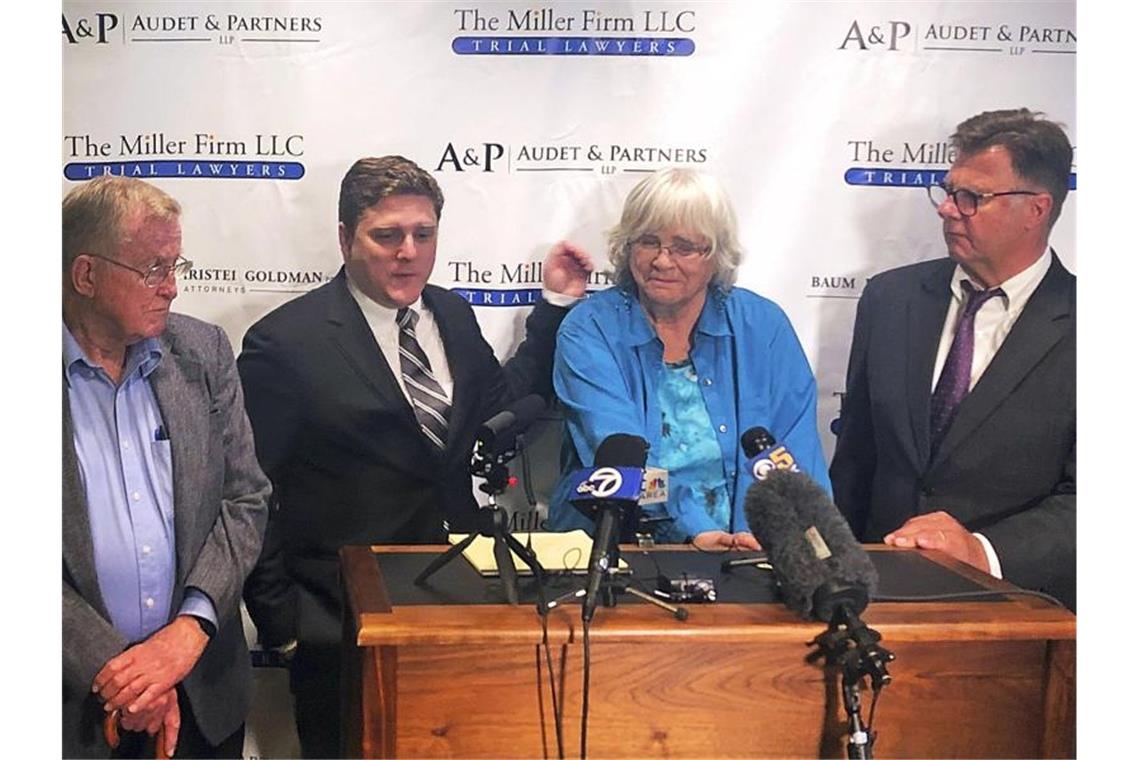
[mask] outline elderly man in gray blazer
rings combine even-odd
[[[196,757],[240,757],[251,690],[249,657],[239,614],[240,588],[260,551],[270,486],[258,465],[230,344],[220,328],[168,311],[177,290],[175,276],[189,271],[190,263],[181,257],[180,205],[159,189],[138,180],[105,175],[72,191],[63,202],[63,755],[105,758],[113,752],[103,732],[106,716],[120,732],[115,756],[153,756],[147,735],[164,735],[163,754]]]

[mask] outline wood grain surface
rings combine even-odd
[[[599,609],[590,631],[591,669],[588,751],[589,757],[845,757],[846,721],[836,672],[805,661],[809,641],[823,629],[774,604],[692,605],[688,621],[679,622],[650,605],[631,604]],[[555,719],[541,626],[533,608],[502,605],[387,605],[387,593],[373,588],[378,566],[367,547],[351,547],[345,554],[346,589],[351,598],[345,637],[359,648],[357,694],[346,698],[346,726],[357,734],[345,747],[367,757],[558,757]],[[862,616],[897,656],[873,717],[877,757],[1070,757],[1075,751],[1075,616],[1038,599],[1011,596],[1007,602],[873,603]],[[564,755],[578,757],[582,698],[582,630],[577,607],[556,609],[547,622],[556,689],[560,698]],[[939,563],[968,576],[971,570],[945,557]],[[976,580],[998,590],[1011,587],[986,576]],[[865,692],[862,717],[870,718],[871,696]],[[373,547],[377,551],[407,551],[402,547]]]

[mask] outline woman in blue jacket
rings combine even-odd
[[[665,169],[644,178],[627,197],[619,224],[609,234],[609,253],[616,284],[576,306],[560,326],[554,364],[554,387],[565,408],[566,429],[562,450],[562,475],[552,497],[548,525],[553,531],[591,526],[567,501],[572,471],[592,464],[599,444],[612,433],[638,434],[649,442],[648,465],[669,470],[668,504],[645,508],[647,513],[663,509],[673,520],[656,525],[658,542],[691,542],[702,549],[759,548],[744,519],[744,494],[752,481],[738,437],[751,426],[763,426],[790,449],[800,467],[831,492],[816,425],[816,389],[813,374],[788,318],[774,302],[733,285],[742,255],[734,210],[722,187],[710,177],[690,169]]]

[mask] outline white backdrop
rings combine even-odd
[[[982,110],[1026,105],[1064,123],[1076,145],[1074,3],[490,3],[486,2],[64,3],[64,166],[71,177],[109,170],[150,178],[183,202],[185,247],[197,270],[183,285],[176,309],[223,324],[235,345],[255,318],[336,273],[336,199],[340,177],[362,155],[404,154],[435,173],[446,195],[435,284],[478,290],[476,301],[526,302],[526,269],[557,239],[568,236],[602,257],[603,230],[615,222],[624,196],[645,170],[685,163],[718,175],[735,200],[747,254],[738,282],[776,300],[788,311],[819,380],[821,429],[828,451],[833,443],[826,427],[838,410],[855,303],[866,277],[891,266],[944,255],[937,220],[920,185],[948,166],[944,141],[957,122]],[[477,313],[490,343],[506,356],[520,337],[525,307],[479,307]],[[629,53],[638,41],[689,55],[555,55],[550,51],[580,48],[570,37]],[[1054,245],[1070,269],[1076,266],[1074,193],[1054,233]],[[455,49],[489,50],[495,41],[501,54],[458,54]],[[545,55],[502,53],[541,44]]]
[[[747,255],[738,283],[772,298],[788,311],[818,378],[820,434],[830,455],[856,301],[867,276],[897,265],[945,255],[938,221],[921,188],[949,166],[944,140],[958,122],[982,110],[1026,106],[1063,123],[1076,145],[1074,2],[540,2],[63,2],[64,130],[62,145],[63,188],[108,169],[152,180],[182,202],[185,251],[196,271],[182,282],[176,309],[223,325],[237,349],[246,327],[269,310],[332,276],[337,271],[336,202],[340,178],[358,156],[400,153],[436,174],[446,196],[434,284],[461,289],[477,303],[527,303],[539,288],[528,267],[563,236],[585,245],[601,263],[603,233],[617,218],[625,194],[647,171],[670,165],[692,165],[721,178],[735,202]],[[475,311],[499,356],[508,356],[520,337],[526,307],[479,305]],[[1053,235],[1053,245],[1070,269],[1076,270],[1074,193]],[[540,495],[553,474],[558,429],[553,421],[535,447]]]

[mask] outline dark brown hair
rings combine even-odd
[[[413,162],[401,156],[390,156],[361,158],[354,163],[342,180],[338,206],[339,220],[350,233],[354,231],[364,210],[378,203],[384,198],[397,195],[414,195],[425,196],[431,200],[438,220],[444,203],[444,197],[435,179]]]

